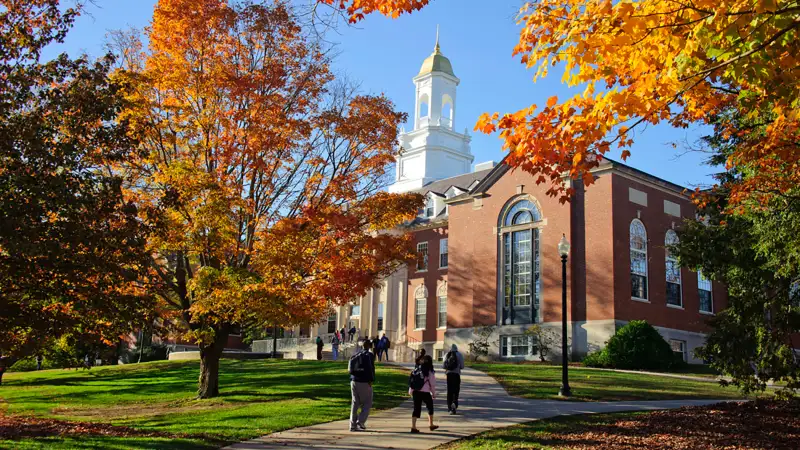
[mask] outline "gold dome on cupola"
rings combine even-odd
[[[437,30],[436,41],[433,53],[425,59],[418,75],[416,76],[420,76],[435,72],[441,72],[455,77],[450,60],[442,54],[440,50],[438,25]]]

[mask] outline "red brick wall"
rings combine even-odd
[[[540,205],[542,217],[547,221],[540,230],[540,256],[542,280],[542,296],[540,306],[544,313],[543,321],[556,321],[561,319],[561,261],[556,247],[563,233],[570,237],[570,206],[560,204],[557,199],[545,195],[546,186],[537,186],[531,175],[521,171],[509,171],[489,189],[480,209],[474,209],[472,200],[450,206],[450,271],[448,327],[459,328],[497,324],[498,276],[498,239],[495,229],[498,225],[499,215],[508,201],[517,195],[517,186],[523,185],[523,193],[532,195]],[[568,289],[571,284],[568,278]]]
[[[408,290],[408,306],[407,311],[408,335],[411,341],[425,342],[442,341],[444,337],[444,330],[437,329],[438,321],[438,300],[437,291],[440,283],[448,279],[448,268],[439,269],[439,245],[441,239],[448,237],[448,227],[444,226],[436,228],[419,230],[413,233],[415,249],[418,242],[428,242],[428,271],[417,271],[415,266],[408,268],[409,285]],[[427,302],[426,328],[422,330],[415,330],[415,318],[416,306],[415,297],[416,289],[424,283],[428,291]],[[450,265],[452,261],[451,254],[449,256]],[[448,297],[448,309],[450,308]],[[448,248],[448,253],[452,252]]]
[[[612,186],[612,175],[608,173],[597,177],[595,183],[586,189],[584,198],[585,212],[586,268],[585,276],[586,286],[586,320],[609,320],[614,318],[614,305],[615,281],[613,276],[615,265],[614,250],[613,229]],[[629,281],[621,280],[617,284],[629,285]],[[626,262],[623,267],[630,267]]]
[[[683,309],[668,307],[666,303],[666,289],[665,236],[668,229],[680,227],[684,218],[694,217],[694,207],[688,199],[664,191],[645,183],[630,179],[615,173],[613,177],[613,202],[614,268],[615,280],[614,284],[616,319],[626,321],[643,319],[656,326],[696,332],[708,332],[706,321],[709,316],[699,312],[699,299],[697,289],[697,274],[687,269],[681,269]],[[646,229],[648,241],[648,303],[632,300],[630,290],[630,266],[629,229],[631,221],[636,218],[638,213]],[[714,311],[718,312],[727,304],[727,298],[724,287],[718,283],[713,284]],[[643,206],[629,201],[629,187],[646,193],[648,206]],[[681,218],[664,213],[664,199],[681,205]]]

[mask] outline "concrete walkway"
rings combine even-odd
[[[423,416],[418,423],[421,434],[410,434],[410,419],[412,407],[409,401],[394,409],[372,414],[367,422],[368,432],[349,432],[349,421],[343,420],[284,431],[233,445],[228,449],[349,449],[358,450],[381,449],[429,449],[445,443],[495,428],[505,427],[530,421],[564,415],[666,409],[716,403],[720,400],[637,401],[625,402],[576,402],[552,400],[528,400],[508,395],[501,385],[487,375],[472,369],[466,369],[462,374],[462,385],[459,415],[453,416],[447,415],[446,398],[446,385],[443,374],[437,374],[437,390],[439,395],[435,402],[435,423],[441,427],[433,433],[427,429],[427,418],[423,409]],[[411,365],[401,365],[407,368]]]

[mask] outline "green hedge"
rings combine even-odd
[[[590,353],[583,361],[585,366],[636,370],[671,370],[687,366],[682,358],[676,355],[658,331],[645,321],[631,321],[617,331],[608,342],[605,348],[597,352]]]

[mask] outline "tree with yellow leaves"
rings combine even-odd
[[[130,34],[117,34],[114,40],[125,66],[115,75],[129,86],[127,94],[131,106],[122,115],[143,137],[144,156],[115,167],[130,180],[128,195],[140,205],[141,218],[156,229],[151,242],[153,275],[161,283],[158,293],[188,337],[200,346],[201,364],[198,397],[218,396],[219,359],[233,327],[255,324],[286,326],[317,322],[328,316],[331,308],[362,294],[412,255],[407,236],[382,232],[413,218],[421,204],[420,196],[384,193],[388,165],[392,164],[398,124],[405,118],[386,97],[358,95],[348,83],[335,81],[326,56],[301,28],[289,7],[281,2],[267,5],[251,1],[227,2],[220,0],[159,0],[155,8],[152,25],[147,30],[147,50]]]

